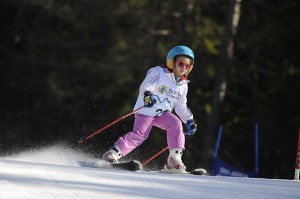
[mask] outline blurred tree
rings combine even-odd
[[[212,156],[214,147],[214,140],[216,140],[216,135],[218,127],[220,123],[220,110],[226,94],[227,92],[227,72],[231,64],[231,62],[234,56],[234,38],[237,32],[238,27],[239,23],[241,4],[241,0],[230,0],[229,2],[226,25],[219,52],[219,61],[216,70],[215,81],[214,86],[212,106],[212,111],[209,122],[205,144],[206,152],[202,154],[208,162]]]
[[[295,144],[294,140],[299,124],[299,108],[297,98],[299,83],[299,60],[298,56],[299,34],[299,3],[295,0],[289,0],[282,2],[251,0],[242,2],[240,20],[234,40],[226,30],[226,14],[231,13],[229,1],[187,0],[180,1],[136,0],[123,1],[119,0],[86,1],[74,0],[51,1],[25,0],[15,1],[1,0],[0,5],[0,73],[1,152],[13,152],[38,145],[44,145],[59,140],[64,140],[91,153],[97,155],[112,144],[119,136],[131,130],[133,118],[129,118],[108,129],[85,144],[78,146],[77,142],[81,136],[87,135],[118,117],[132,110],[138,92],[138,88],[148,69],[156,65],[163,65],[169,49],[180,44],[190,46],[195,52],[196,57],[194,67],[190,77],[188,104],[194,115],[199,127],[197,134],[187,138],[184,159],[190,167],[208,164],[212,153],[216,127],[220,124],[224,124],[224,138],[219,155],[227,161],[244,169],[252,168],[248,154],[253,154],[251,136],[254,123],[258,122],[261,127],[261,177],[288,177],[286,166],[293,167]],[[144,160],[165,146],[164,133],[155,128],[149,139],[131,155]],[[226,82],[226,95],[221,103],[216,103],[220,92],[220,84]],[[152,162],[152,166],[164,164],[167,153]],[[234,54],[228,54],[228,45],[234,41]],[[223,37],[229,38],[228,42],[221,42]]]

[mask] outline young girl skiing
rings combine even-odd
[[[102,155],[103,159],[116,164],[120,158],[125,156],[145,141],[148,137],[153,125],[166,131],[168,147],[170,152],[164,169],[177,170],[187,170],[181,158],[185,147],[185,134],[183,130],[182,122],[186,124],[187,130],[186,134],[191,135],[196,132],[197,126],[193,119],[193,115],[187,106],[187,101],[188,83],[187,76],[193,68],[194,54],[192,50],[185,46],[176,46],[169,51],[166,59],[167,65],[162,67],[158,66],[152,68],[148,71],[146,76],[139,89],[139,95],[136,103],[134,109],[144,106],[144,107],[136,112],[133,130],[118,139],[115,143],[113,147]],[[179,117],[172,113],[173,108]]]

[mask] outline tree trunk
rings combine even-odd
[[[217,135],[218,126],[220,122],[220,107],[224,98],[226,94],[227,82],[227,71],[230,65],[230,61],[231,61],[233,57],[234,41],[234,37],[237,31],[238,24],[240,15],[241,0],[230,0],[230,2],[225,33],[220,48],[220,52],[219,63],[216,70],[214,93],[212,105],[212,112],[211,116],[209,120],[207,135],[205,136],[204,149],[204,158],[205,162],[211,162],[211,158],[214,150],[214,145]]]

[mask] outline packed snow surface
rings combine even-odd
[[[201,176],[182,174],[169,174],[150,172],[135,172],[115,170],[110,168],[103,162],[98,163],[104,168],[96,168],[82,167],[80,162],[88,162],[97,161],[96,159],[63,146],[56,145],[45,149],[25,152],[13,156],[0,158],[0,199],[7,199],[94,199],[117,198],[126,199],[159,198],[172,199],[177,198],[184,199],[192,199],[196,198],[207,199],[300,199],[300,182],[292,180],[240,178],[228,177]]]

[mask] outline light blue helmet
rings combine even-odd
[[[194,54],[192,50],[189,47],[185,46],[177,46],[173,48],[168,52],[166,60],[167,66],[168,68],[172,70],[174,66],[174,58],[181,55],[186,56],[190,58],[191,58],[192,62],[194,62]],[[191,66],[191,68],[187,74],[189,73],[192,68]]]

